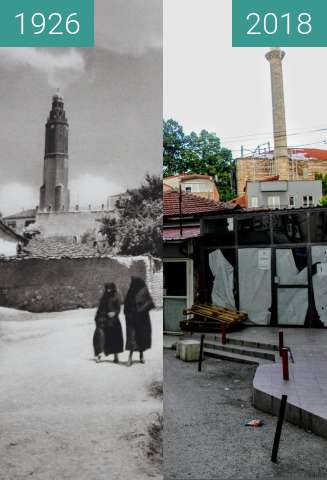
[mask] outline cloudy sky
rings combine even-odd
[[[232,0],[164,0],[164,118],[173,118],[181,123],[186,131],[206,129],[217,133],[221,138],[224,145],[232,149],[235,156],[239,155],[241,144],[251,150],[259,144],[272,140],[272,120],[269,65],[265,58],[266,48],[232,48],[231,13]],[[284,79],[287,123],[290,146],[310,144],[314,148],[326,148],[327,130],[326,48],[287,48],[284,63]],[[325,129],[318,132],[311,132],[319,129]]]
[[[37,206],[42,177],[44,146],[44,127],[51,105],[51,97],[59,86],[65,100],[65,106],[70,125],[70,185],[72,202],[87,205],[104,203],[107,195],[118,193],[139,184],[147,171],[157,173],[161,172],[162,80],[162,0],[96,0],[96,47],[92,49],[40,49],[26,48],[0,49],[0,211],[4,214],[14,213],[22,208],[31,208]]]

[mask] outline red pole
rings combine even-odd
[[[284,346],[284,342],[283,331],[279,331],[278,336],[279,334],[279,353],[281,357],[282,355],[282,349]]]
[[[222,329],[222,336],[221,340],[223,345],[225,345],[227,343],[226,336],[225,326],[223,326]]]
[[[289,381],[289,372],[288,353],[288,349],[287,347],[283,347],[282,350],[282,362],[283,376],[283,380]]]

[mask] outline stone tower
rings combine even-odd
[[[286,120],[285,109],[282,61],[286,53],[279,48],[273,48],[266,54],[266,58],[270,63],[273,116],[274,140],[274,148],[275,174],[278,174],[281,180],[289,180],[289,163],[287,145]]]
[[[43,179],[43,184],[40,190],[40,211],[56,211],[54,212],[64,211],[69,209],[68,171],[68,135],[69,127],[64,108],[64,102],[62,96],[55,94],[52,100],[52,107],[46,124],[45,141],[45,149]]]

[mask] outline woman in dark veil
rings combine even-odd
[[[129,352],[128,366],[132,366],[133,351],[138,351],[140,355],[140,362],[144,364],[145,362],[143,352],[146,350],[151,348],[151,324],[149,311],[155,307],[154,304],[144,280],[138,277],[132,277],[128,292],[127,293],[124,305],[124,310],[126,321],[126,348]]]
[[[106,283],[105,287],[95,318],[96,327],[93,339],[94,353],[98,363],[101,359],[103,354],[107,356],[114,353],[114,362],[118,364],[119,360],[118,354],[123,351],[123,337],[121,324],[119,319],[119,315],[121,307],[121,300],[116,287],[115,283]]]

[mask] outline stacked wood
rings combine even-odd
[[[194,331],[213,333],[225,330],[231,330],[248,318],[248,315],[244,312],[220,306],[203,304],[195,304],[190,308],[183,311],[183,313],[187,318],[179,323],[182,331]]]

